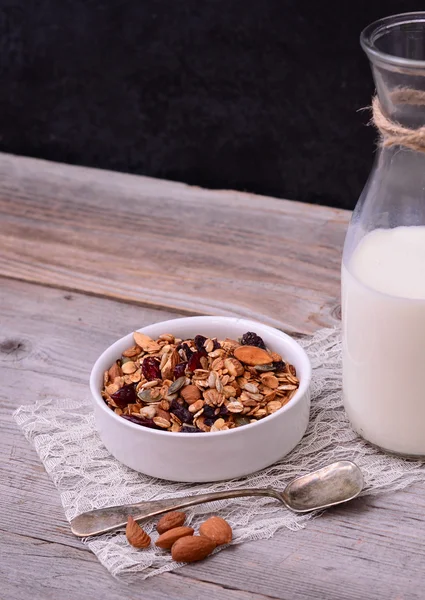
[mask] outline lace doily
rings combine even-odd
[[[63,400],[42,401],[30,406],[22,406],[14,414],[16,422],[35,449],[58,490],[68,520],[85,511],[112,505],[247,487],[274,487],[280,490],[293,478],[339,459],[354,460],[362,470],[366,484],[363,494],[375,494],[385,491],[402,489],[414,482],[425,479],[424,463],[420,461],[409,461],[387,455],[363,442],[351,429],[342,406],[341,379],[341,344],[339,330],[321,330],[314,337],[301,340],[313,365],[312,402],[310,423],[307,432],[300,444],[282,461],[248,477],[219,483],[195,484],[182,484],[155,479],[138,473],[122,465],[108,453],[97,434],[89,400],[79,402]],[[302,529],[314,514],[298,515],[286,510],[275,501],[267,498],[241,498],[233,500],[201,505],[185,511],[188,515],[188,523],[195,527],[212,514],[219,514],[229,521],[234,531],[234,544],[273,536],[276,531],[284,527],[293,530]],[[173,562],[169,554],[152,546],[146,550],[137,550],[128,545],[123,531],[83,541],[114,576],[138,571],[142,579],[176,568],[180,565]],[[144,524],[145,530],[156,540],[155,522]]]

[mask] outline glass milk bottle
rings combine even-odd
[[[408,456],[425,456],[425,12],[388,17],[369,25],[361,34],[361,44],[370,61],[377,91],[377,98],[374,102],[374,118],[381,135],[374,166],[353,214],[345,242],[342,267],[343,355],[343,391],[345,408],[354,429],[367,440],[385,450]]]

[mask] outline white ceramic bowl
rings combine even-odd
[[[91,372],[90,385],[94,406],[96,425],[104,445],[119,461],[136,470],[154,477],[183,482],[199,482],[223,480],[240,477],[259,470],[277,461],[290,452],[303,437],[309,421],[311,368],[309,360],[305,352],[295,340],[280,331],[253,321],[237,318],[204,316],[178,319],[157,323],[139,330],[155,339],[162,333],[170,333],[183,339],[192,338],[197,334],[222,339],[227,337],[236,339],[248,331],[254,331],[263,338],[267,346],[295,366],[300,382],[300,387],[289,403],[277,412],[255,423],[222,432],[196,433],[181,433],[165,432],[143,427],[117,416],[105,403],[101,396],[103,374],[121,355],[124,350],[133,345],[132,333],[120,339],[105,350],[96,362]]]

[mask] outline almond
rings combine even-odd
[[[181,360],[179,353],[174,349],[169,356],[163,368],[161,369],[163,380],[172,379],[174,370],[177,365]]]
[[[181,538],[189,536],[193,536],[194,530],[193,528],[184,526],[177,527],[168,530],[159,536],[155,543],[156,546],[163,549],[170,549],[177,540]]]
[[[171,529],[182,526],[186,518],[186,514],[182,512],[174,511],[165,514],[159,521],[156,528],[159,534],[162,534]]]
[[[108,375],[109,373],[109,380],[113,382],[116,377],[121,377],[123,374],[121,367],[119,366],[117,362],[115,362],[109,370]]]
[[[151,340],[153,341],[148,342],[145,347],[144,350],[149,353],[155,353],[159,352],[160,348],[161,348],[159,344],[155,341]]]
[[[155,341],[150,337],[140,332],[134,332],[133,334],[134,342],[144,350],[146,350],[147,345]]]
[[[235,349],[234,355],[238,360],[247,365],[252,366],[268,364],[272,362],[272,358],[269,353],[262,349],[254,346],[247,346],[243,345]]]
[[[143,530],[133,518],[133,517],[129,515],[126,527],[126,536],[129,543],[136,548],[146,548],[150,546],[151,540],[150,536]]]
[[[189,405],[197,401],[201,398],[201,394],[199,388],[195,385],[188,385],[181,389],[180,393],[183,398]]]
[[[173,545],[171,549],[172,559],[178,562],[193,562],[202,560],[208,556],[215,549],[216,545],[211,539],[203,536],[193,536],[189,537],[183,537],[177,540]]]
[[[131,358],[136,356],[141,353],[141,348],[137,345],[135,345],[130,348],[126,350],[121,355],[127,358]]]
[[[230,526],[227,521],[222,518],[218,516],[213,516],[200,525],[199,531],[200,535],[208,538],[213,541],[216,545],[220,545],[230,543],[232,539],[232,530]]]

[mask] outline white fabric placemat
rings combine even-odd
[[[387,455],[367,444],[351,429],[342,406],[341,347],[339,330],[323,329],[313,337],[301,341],[312,362],[313,370],[311,419],[306,435],[292,453],[275,465],[242,479],[216,483],[183,484],[155,479],[138,473],[124,466],[111,456],[103,445],[96,431],[90,401],[84,398],[79,402],[54,399],[20,407],[14,414],[16,422],[35,449],[58,491],[68,520],[85,511],[112,505],[247,487],[273,487],[281,490],[293,478],[319,468],[336,460],[347,459],[355,461],[363,471],[366,484],[363,494],[375,494],[385,491],[403,489],[414,482],[425,480],[424,462],[410,461]],[[287,510],[274,500],[266,498],[241,498],[202,505],[186,510],[188,521],[195,528],[210,515],[218,514],[228,520],[234,531],[234,544],[273,536],[277,530],[285,527],[292,530],[302,529],[314,514],[298,515]],[[172,561],[170,554],[152,546],[146,550],[136,550],[128,544],[123,531],[82,541],[115,577],[125,573],[139,572],[142,579],[182,566]],[[155,541],[156,537],[155,521],[142,525]]]

